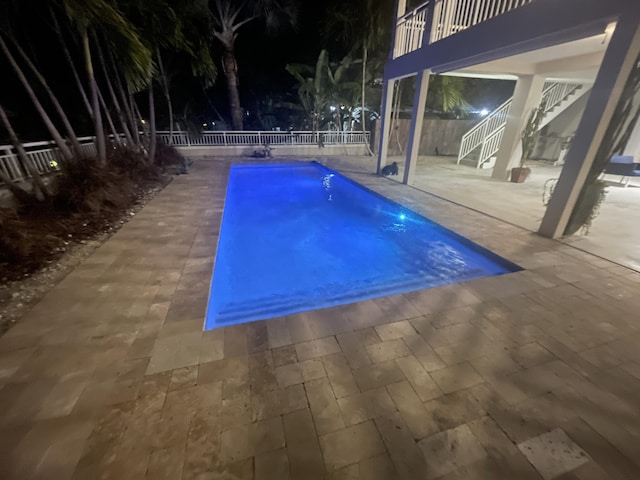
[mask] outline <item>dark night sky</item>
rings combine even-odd
[[[258,21],[248,24],[241,29],[236,43],[242,107],[249,110],[255,109],[256,102],[268,98],[275,98],[289,95],[288,100],[296,102],[295,81],[285,70],[286,63],[314,64],[321,49],[328,46],[331,60],[336,61],[343,57],[348,51],[334,39],[324,40],[322,32],[327,7],[332,0],[298,0],[300,5],[297,26],[286,28],[276,36],[265,33],[264,25]],[[91,125],[87,120],[76,88],[53,31],[48,24],[48,12],[33,7],[43,0],[22,0],[25,6],[23,10],[24,19],[18,22],[24,26],[23,37],[29,40],[22,46],[34,55],[35,62],[45,72],[49,82],[72,119],[73,124],[81,135],[91,135]],[[217,83],[207,91],[208,100],[203,94],[199,83],[191,80],[186,68],[182,78],[177,80],[172,88],[175,113],[180,114],[190,98],[190,115],[201,121],[218,118],[213,106],[222,117],[228,117],[226,82],[220,66],[220,49],[212,51],[219,70]],[[0,91],[0,102],[9,110],[14,127],[24,141],[46,139],[50,137],[20,85],[4,60],[0,55],[0,67],[4,73],[1,80],[3,87]],[[160,128],[166,117],[166,109],[158,93],[156,104]],[[139,94],[138,103],[143,113],[147,110],[146,94]],[[0,128],[0,143],[6,143],[6,133]],[[78,56],[76,64],[82,70],[82,59]],[[504,97],[499,86],[496,98]],[[360,0],[342,0],[359,4]],[[77,46],[72,46],[75,52],[79,52]],[[499,99],[496,105],[507,97]]]

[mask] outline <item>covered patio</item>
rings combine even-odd
[[[456,164],[456,159],[452,157],[419,156],[413,186],[419,189],[534,232],[538,230],[546,208],[543,203],[546,182],[559,177],[562,167],[546,162],[531,161],[527,164],[532,168],[532,173],[522,185],[493,178],[491,169],[478,169],[466,164]],[[575,247],[636,270],[640,270],[640,178],[631,178],[626,189],[620,176],[606,174],[605,179],[609,185],[606,199],[587,234],[581,233],[559,240]],[[403,157],[390,157],[388,162],[397,161],[400,168],[400,174],[392,179],[401,181],[403,176]]]

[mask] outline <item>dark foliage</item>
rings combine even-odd
[[[61,253],[69,242],[90,238],[113,227],[144,195],[150,189],[166,184],[169,179],[159,167],[150,164],[144,154],[124,149],[115,149],[110,152],[107,167],[101,167],[92,158],[83,158],[64,167],[51,183],[53,196],[43,201],[20,202],[15,209],[0,209],[0,270],[19,272],[32,271]]]

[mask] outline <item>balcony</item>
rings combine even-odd
[[[527,4],[534,0],[429,0],[423,4],[401,15],[397,20],[393,53],[394,59],[420,49],[425,43],[432,44],[468,28]]]

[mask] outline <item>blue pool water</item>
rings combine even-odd
[[[416,290],[520,270],[517,266],[410,210],[375,193],[316,163],[307,163],[233,166],[230,173],[206,321],[207,329]]]

